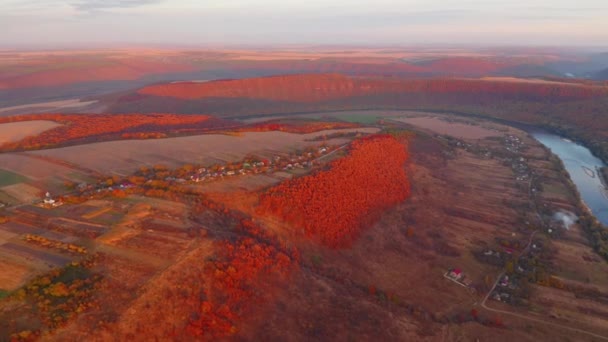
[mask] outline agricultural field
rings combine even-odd
[[[56,127],[61,125],[51,121],[35,120],[34,121],[7,123],[0,124],[0,146],[9,142],[16,142],[26,137],[35,135]]]
[[[500,136],[500,132],[469,124],[454,122],[449,122],[436,117],[415,117],[413,118],[395,119],[395,120],[407,123],[420,128],[428,129],[438,134],[444,134],[463,139],[481,139],[496,136]]]
[[[36,200],[39,200],[42,196],[42,189],[23,183],[20,183],[1,187],[0,190],[13,198],[17,199],[21,203],[31,203]]]
[[[117,173],[126,175],[142,166],[150,167],[157,164],[161,164],[169,166],[179,166],[187,163],[210,164],[218,161],[237,161],[249,154],[259,154],[265,156],[271,156],[282,151],[294,150],[317,144],[305,140],[321,134],[330,134],[339,130],[322,130],[314,133],[302,134],[279,132],[244,132],[237,135],[228,135],[212,134],[155,140],[113,141],[32,152],[28,152],[29,155],[43,156],[66,161],[106,174]],[[379,130],[376,128],[358,128],[338,131],[344,132],[355,131],[373,133]]]
[[[73,169],[75,166],[53,160],[32,157],[25,154],[18,154],[2,153],[0,156],[0,161],[2,168],[13,173],[26,177],[35,181],[41,181],[47,183],[54,179],[72,179],[76,181],[87,176],[82,170]]]
[[[0,187],[2,187],[17,184],[23,182],[27,180],[28,179],[20,175],[6,170],[0,169]]]
[[[0,108],[0,116],[4,116],[33,113],[64,112],[75,111],[79,110],[83,112],[83,108],[90,107],[97,103],[97,100],[87,101],[82,101],[78,99],[69,99],[71,100],[50,101],[7,107]]]
[[[19,288],[26,280],[32,272],[27,266],[3,258],[2,263],[0,267],[0,284],[2,284],[0,291],[12,291]]]

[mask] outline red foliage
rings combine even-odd
[[[260,288],[266,278],[286,277],[294,265],[289,256],[278,250],[273,245],[260,242],[252,238],[243,238],[234,243],[228,242],[220,243],[218,247],[219,255],[215,261],[209,261],[206,270],[207,279],[210,283],[210,288],[201,302],[200,310],[190,322],[187,329],[192,335],[222,337],[234,334],[237,330],[236,324],[253,304],[262,302],[268,295]]]
[[[20,141],[3,145],[2,149],[34,149],[42,147],[57,145],[68,142],[107,135],[120,134],[125,138],[159,138],[158,133],[148,134],[147,130],[158,130],[159,127],[180,129],[184,128],[191,129],[192,125],[206,123],[212,117],[205,115],[146,114],[33,114],[0,118],[0,123],[40,120],[48,120],[63,124],[63,125],[43,132],[35,136],[28,137]]]
[[[173,97],[183,99],[197,99],[217,97],[228,98],[243,98],[298,102],[317,102],[365,95],[416,93],[448,93],[480,95],[485,94],[549,98],[586,99],[601,94],[607,94],[608,90],[602,87],[579,84],[556,83],[512,82],[498,80],[468,79],[410,79],[406,80],[370,78],[354,78],[331,74],[313,74],[309,75],[290,75],[234,80],[221,80],[203,83],[184,82],[149,86],[139,90],[138,94]]]
[[[255,124],[251,126],[240,128],[233,131],[240,132],[253,132],[280,131],[284,132],[304,134],[316,132],[324,130],[354,128],[360,127],[360,124],[345,122],[330,122],[308,121],[301,121],[283,122],[278,120],[276,121],[271,121]]]
[[[364,138],[353,142],[349,156],[335,161],[331,165],[331,169],[308,176],[286,181],[271,189],[261,197],[259,210],[263,213],[270,213],[276,215],[303,231],[309,237],[318,239],[322,243],[333,248],[345,246],[352,242],[364,225],[374,218],[375,214],[405,199],[409,194],[409,183],[403,166],[408,156],[403,144],[390,135],[377,135]]]
[[[121,136],[122,139],[154,139],[165,138],[168,136],[164,133],[156,132],[140,132],[138,133],[123,133]]]

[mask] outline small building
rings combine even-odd
[[[44,204],[48,205],[52,205],[55,204],[55,200],[52,198],[50,193],[48,192],[46,192],[44,200],[43,199]]]
[[[450,270],[448,274],[449,277],[455,280],[461,280],[464,276],[464,274],[461,269],[455,268],[451,270]]]

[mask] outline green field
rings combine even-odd
[[[0,169],[0,187],[11,185],[27,181],[27,178],[18,174],[11,172],[6,170]]]
[[[342,114],[331,115],[335,118],[339,120],[355,123],[366,124],[374,124],[379,120],[379,116],[375,114],[365,113],[346,113]]]

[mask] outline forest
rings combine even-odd
[[[304,134],[316,132],[324,130],[356,128],[361,127],[359,124],[346,122],[311,121],[309,120],[272,120],[255,124],[232,130],[238,132],[255,132],[278,131],[293,133]]]
[[[353,242],[365,225],[371,224],[380,212],[404,200],[409,194],[409,182],[403,165],[409,157],[404,144],[391,135],[375,135],[356,140],[352,145],[349,155],[331,163],[329,170],[321,171],[312,175],[286,181],[272,188],[261,196],[258,212],[265,214],[272,214],[291,224],[310,238],[332,248],[346,247]]]
[[[104,137],[122,136],[124,138],[151,138],[164,137],[158,131],[166,132],[173,130],[178,131],[182,130],[205,129],[212,127],[223,126],[223,122],[206,115],[151,114],[67,114],[50,113],[44,114],[20,115],[0,118],[0,124],[38,120],[46,120],[58,123],[62,125],[43,132],[34,136],[27,137],[19,141],[7,143],[0,146],[0,150],[6,151],[13,150],[30,150],[61,145],[72,142],[85,140],[91,138],[102,141]]]
[[[307,75],[286,75],[235,80],[220,80],[202,83],[181,82],[148,86],[139,90],[138,94],[189,99],[212,98],[243,98],[298,102],[308,102],[332,100],[346,97],[393,93],[431,93],[435,94],[450,93],[476,94],[483,97],[487,94],[499,94],[503,96],[523,98],[531,98],[558,101],[587,99],[608,94],[608,89],[598,85],[585,85],[576,83],[554,82],[513,82],[491,79],[458,79],[454,78],[430,79],[356,78],[335,74],[311,74]]]

